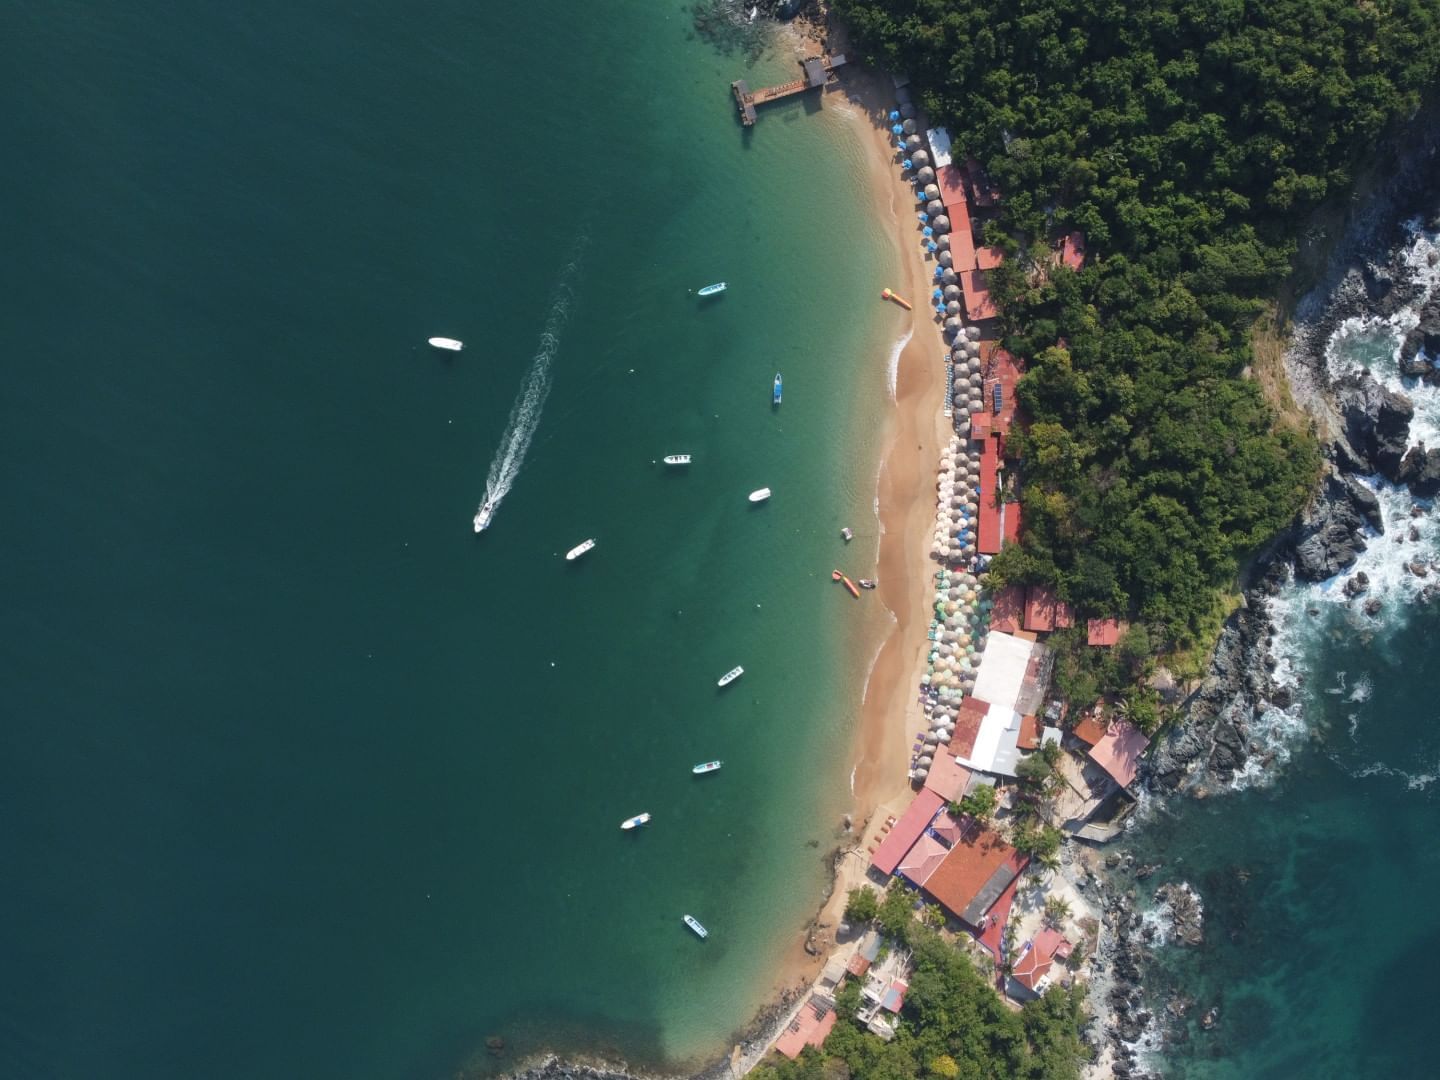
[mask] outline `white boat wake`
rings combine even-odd
[[[572,284],[581,262],[578,257],[563,270],[540,339],[539,346],[509,415],[498,449],[488,472],[485,495],[473,520],[476,533],[486,529],[517,478],[540,420],[542,409],[550,389],[550,365],[558,349],[560,334],[568,319],[574,296]]]

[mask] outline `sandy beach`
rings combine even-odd
[[[892,618],[877,640],[873,622],[851,651],[866,664],[873,657],[852,751],[854,767],[853,833],[844,839],[836,858],[836,886],[803,940],[795,942],[777,969],[771,999],[812,983],[834,945],[847,891],[865,880],[867,844],[885,815],[876,810],[902,810],[909,792],[910,740],[926,724],[914,692],[925,669],[928,618],[933,589],[925,551],[933,510],[937,466],[949,429],[942,411],[944,384],[943,345],[928,298],[932,286],[907,188],[898,170],[886,116],[894,106],[894,91],[887,76],[855,65],[847,70],[840,86],[827,92],[827,106],[851,109],[865,150],[864,169],[874,219],[883,224],[894,243],[897,277],[875,285],[875,301],[892,327],[890,342],[908,336],[897,362],[894,403],[885,413],[877,496],[880,527],[876,594]],[[914,304],[910,312],[879,297],[886,286]]]

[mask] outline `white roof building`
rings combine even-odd
[[[937,170],[952,163],[951,150],[951,136],[943,126],[927,129],[926,135],[932,151],[933,165]]]

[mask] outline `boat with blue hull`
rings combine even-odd
[[[782,400],[782,379],[781,374],[777,372],[774,379],[773,385],[772,404],[777,406],[781,404]]]

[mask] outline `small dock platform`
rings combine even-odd
[[[807,58],[801,62],[802,77],[784,84],[751,91],[745,80],[735,80],[731,86],[742,124],[747,127],[753,126],[757,118],[757,106],[797,95],[812,89],[821,88],[838,80],[836,70],[845,65],[848,59],[842,54]]]

